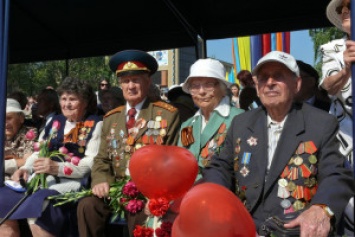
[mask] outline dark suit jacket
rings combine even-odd
[[[337,132],[338,125],[334,116],[306,104],[302,104],[292,108],[288,115],[273,158],[269,174],[265,178],[268,158],[268,138],[266,110],[262,107],[244,113],[235,117],[228,132],[225,147],[220,154],[220,157],[213,157],[211,165],[205,168],[204,175],[205,181],[218,183],[234,191],[235,187],[234,181],[236,177],[239,187],[245,191],[245,205],[251,214],[258,230],[263,221],[270,216],[277,215],[282,215],[284,211],[280,204],[282,199],[277,196],[278,184],[280,176],[301,142],[313,141],[317,149],[315,154],[317,158],[317,172],[315,176],[318,183],[318,189],[309,204],[327,204],[335,214],[335,220],[339,221],[343,211],[350,198],[354,193],[354,182],[351,171],[344,167],[344,159],[338,151],[339,145],[335,136]],[[250,172],[244,178],[239,171],[243,167],[242,160],[243,154],[247,152],[251,153],[250,163],[246,166]],[[310,154],[300,154],[305,165],[310,166],[308,159]],[[298,185],[304,186],[304,179],[300,173],[298,179],[293,181]],[[257,139],[256,145],[251,145],[246,141],[252,137]],[[240,138],[240,153],[236,154],[236,140]],[[234,159],[238,155],[238,169],[234,171]],[[296,199],[292,197],[287,198],[293,203]]]

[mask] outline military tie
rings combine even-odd
[[[134,108],[132,108],[128,110],[128,120],[126,124],[127,128],[128,129],[132,128],[133,126],[134,128],[135,122],[136,109]]]

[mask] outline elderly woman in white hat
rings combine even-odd
[[[4,151],[5,153],[5,175],[6,179],[10,177],[16,170],[24,165],[26,161],[26,158],[30,156],[33,152],[33,144],[37,136],[37,128],[27,127],[24,125],[25,117],[24,113],[18,101],[8,98],[6,106],[6,113],[5,136],[6,138]]]
[[[339,131],[337,136],[340,143],[340,151],[345,157],[346,155],[350,167],[354,165],[353,156],[353,137],[352,128],[353,124],[351,114],[352,116],[352,96],[351,63],[355,62],[355,41],[350,40],[351,29],[350,6],[351,0],[331,0],[327,7],[326,13],[328,18],[331,23],[346,34],[344,38],[334,40],[321,46],[322,58],[322,73],[323,77],[320,82],[320,86],[326,90],[331,97],[332,102],[331,104],[330,113],[335,115],[338,119],[339,123]],[[350,218],[352,227],[354,224],[354,211],[353,198],[345,212],[348,218]],[[350,235],[354,234],[352,231]]]
[[[226,134],[233,118],[244,111],[230,106],[230,100],[227,94],[227,89],[232,84],[225,80],[225,68],[218,60],[207,58],[209,59],[199,59],[190,67],[190,73],[182,87],[183,91],[191,95],[195,104],[199,109],[194,116],[183,123],[180,130],[180,135],[178,145],[186,148],[192,152],[196,158],[200,167],[203,168],[208,164],[213,154],[218,154],[223,146]]]

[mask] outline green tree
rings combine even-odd
[[[15,64],[9,65],[8,70],[7,90],[8,94],[13,91],[20,90],[24,92],[28,95],[35,95],[47,86],[51,86],[56,89],[63,79],[67,76],[75,77],[88,80],[95,90],[97,90],[98,81],[103,77],[111,81],[112,84],[115,84],[115,75],[109,70],[108,63],[108,57],[103,56],[101,57],[97,57],[74,59],[54,61],[39,62],[22,64]]]
[[[320,49],[320,46],[335,39],[339,39],[345,36],[345,34],[341,31],[335,27],[329,27],[329,28],[309,29],[309,34],[313,42],[315,55],[314,56],[314,66],[315,68],[318,72],[320,76],[322,75],[321,71],[322,63],[322,57]]]

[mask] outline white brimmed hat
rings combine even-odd
[[[252,73],[253,75],[257,75],[258,71],[263,64],[270,62],[277,62],[281,63],[287,67],[287,68],[298,76],[300,76],[299,68],[296,61],[294,57],[284,52],[278,51],[272,51],[267,54],[259,60],[256,66],[253,70]]]
[[[24,111],[22,110],[20,105],[18,101],[14,99],[8,98],[7,100],[6,109],[6,113],[15,112],[20,112],[24,113]]]
[[[343,31],[342,24],[342,20],[341,15],[340,15],[336,12],[336,8],[341,5],[342,1],[343,0],[332,0],[328,5],[326,11],[327,18],[328,18],[331,23],[339,29]]]
[[[195,62],[190,68],[190,73],[188,77],[186,79],[182,86],[183,91],[187,93],[190,93],[188,89],[188,85],[191,78],[202,77],[208,77],[216,79],[225,84],[228,88],[231,84],[230,82],[226,81],[225,77],[226,73],[225,69],[222,63],[221,63],[217,60],[209,58],[205,59],[200,59]]]

